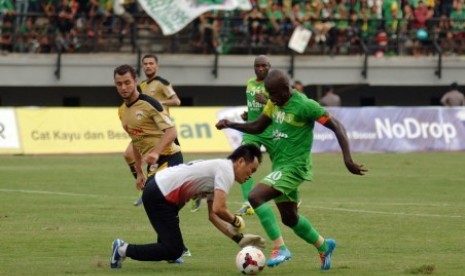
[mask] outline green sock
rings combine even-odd
[[[260,221],[262,225],[270,240],[274,240],[280,237],[282,235],[281,234],[276,217],[271,207],[268,203],[265,203],[255,209],[255,212],[259,218]]]
[[[319,247],[317,249],[319,253],[323,253],[327,251],[328,247],[327,246],[326,240],[324,240],[323,244]]]
[[[248,196],[250,192],[252,189],[254,181],[253,178],[251,178],[247,180],[247,181],[242,184],[241,185],[242,194],[244,201],[244,202],[248,202]]]
[[[319,234],[316,229],[314,229],[308,220],[304,217],[300,215],[299,214],[299,218],[297,224],[292,228],[295,234],[304,240],[308,243],[313,244],[317,242],[320,235]]]

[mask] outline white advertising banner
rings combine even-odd
[[[348,135],[352,152],[402,152],[425,151],[465,151],[465,108],[461,107],[456,108],[436,107],[359,107],[353,108],[344,107],[340,108],[327,108],[344,126]],[[317,123],[316,122],[314,132],[313,152],[324,152],[341,151],[337,141],[332,131]],[[218,114],[218,118],[227,118],[238,122],[238,113],[247,107],[238,107],[236,108],[226,108]],[[229,131],[225,133],[233,147],[237,147],[242,133],[235,131]]]
[[[20,151],[20,143],[18,133],[17,123],[15,111],[13,108],[0,108],[0,153],[14,153]]]
[[[146,13],[155,20],[160,27],[164,35],[171,35],[176,33],[181,30],[192,21],[199,16],[204,13],[211,10],[232,10],[237,8],[246,9],[251,9],[250,1],[238,0],[173,0],[169,1],[163,0],[137,0]]]

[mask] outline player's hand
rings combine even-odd
[[[140,174],[138,174],[136,180],[136,188],[137,190],[141,190],[143,189],[145,185],[146,179],[145,175],[142,173]]]
[[[243,119],[241,120],[247,121],[248,117],[248,113],[249,112],[245,111],[239,116]]]
[[[358,164],[354,162],[351,160],[346,160],[345,163],[347,169],[353,174],[360,175],[364,175],[368,170],[364,168],[363,169],[364,165]]]
[[[260,236],[259,235],[251,234],[244,234],[242,238],[238,243],[238,245],[242,248],[246,246],[254,246],[259,248],[263,250],[263,248],[264,250],[266,245],[265,244],[266,240]]]
[[[223,128],[228,128],[231,122],[230,121],[226,119],[221,119],[223,120],[218,121],[215,126],[218,130],[225,129]]]
[[[151,152],[149,153],[144,157],[144,161],[148,164],[156,164],[159,158],[159,154],[155,152]]]
[[[231,224],[233,226],[240,232],[242,232],[245,228],[245,224],[244,219],[240,216],[236,216],[235,215],[234,220]]]

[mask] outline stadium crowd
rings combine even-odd
[[[60,51],[65,53],[82,52],[121,52],[128,48],[133,51],[146,47],[145,51],[158,52],[178,52],[236,54],[254,54],[258,52],[268,54],[286,53],[288,40],[296,27],[301,26],[311,30],[312,36],[305,54],[360,54],[366,51],[377,56],[390,55],[434,55],[434,49],[441,49],[445,55],[460,55],[464,53],[465,45],[465,21],[464,0],[251,0],[253,8],[248,11],[239,10],[229,11],[214,11],[205,13],[196,19],[177,35],[164,37],[159,27],[143,10],[135,0],[0,0],[0,45],[2,52],[22,52],[47,53]]]

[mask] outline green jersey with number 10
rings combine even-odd
[[[272,131],[274,150],[275,153],[272,166],[274,170],[287,166],[291,166],[299,169],[301,177],[308,180],[312,180],[312,161],[310,153],[313,142],[313,129],[316,121],[327,116],[326,110],[315,101],[308,98],[304,95],[295,90],[293,94],[285,106],[280,107],[268,101],[262,113],[273,120],[270,127]]]

